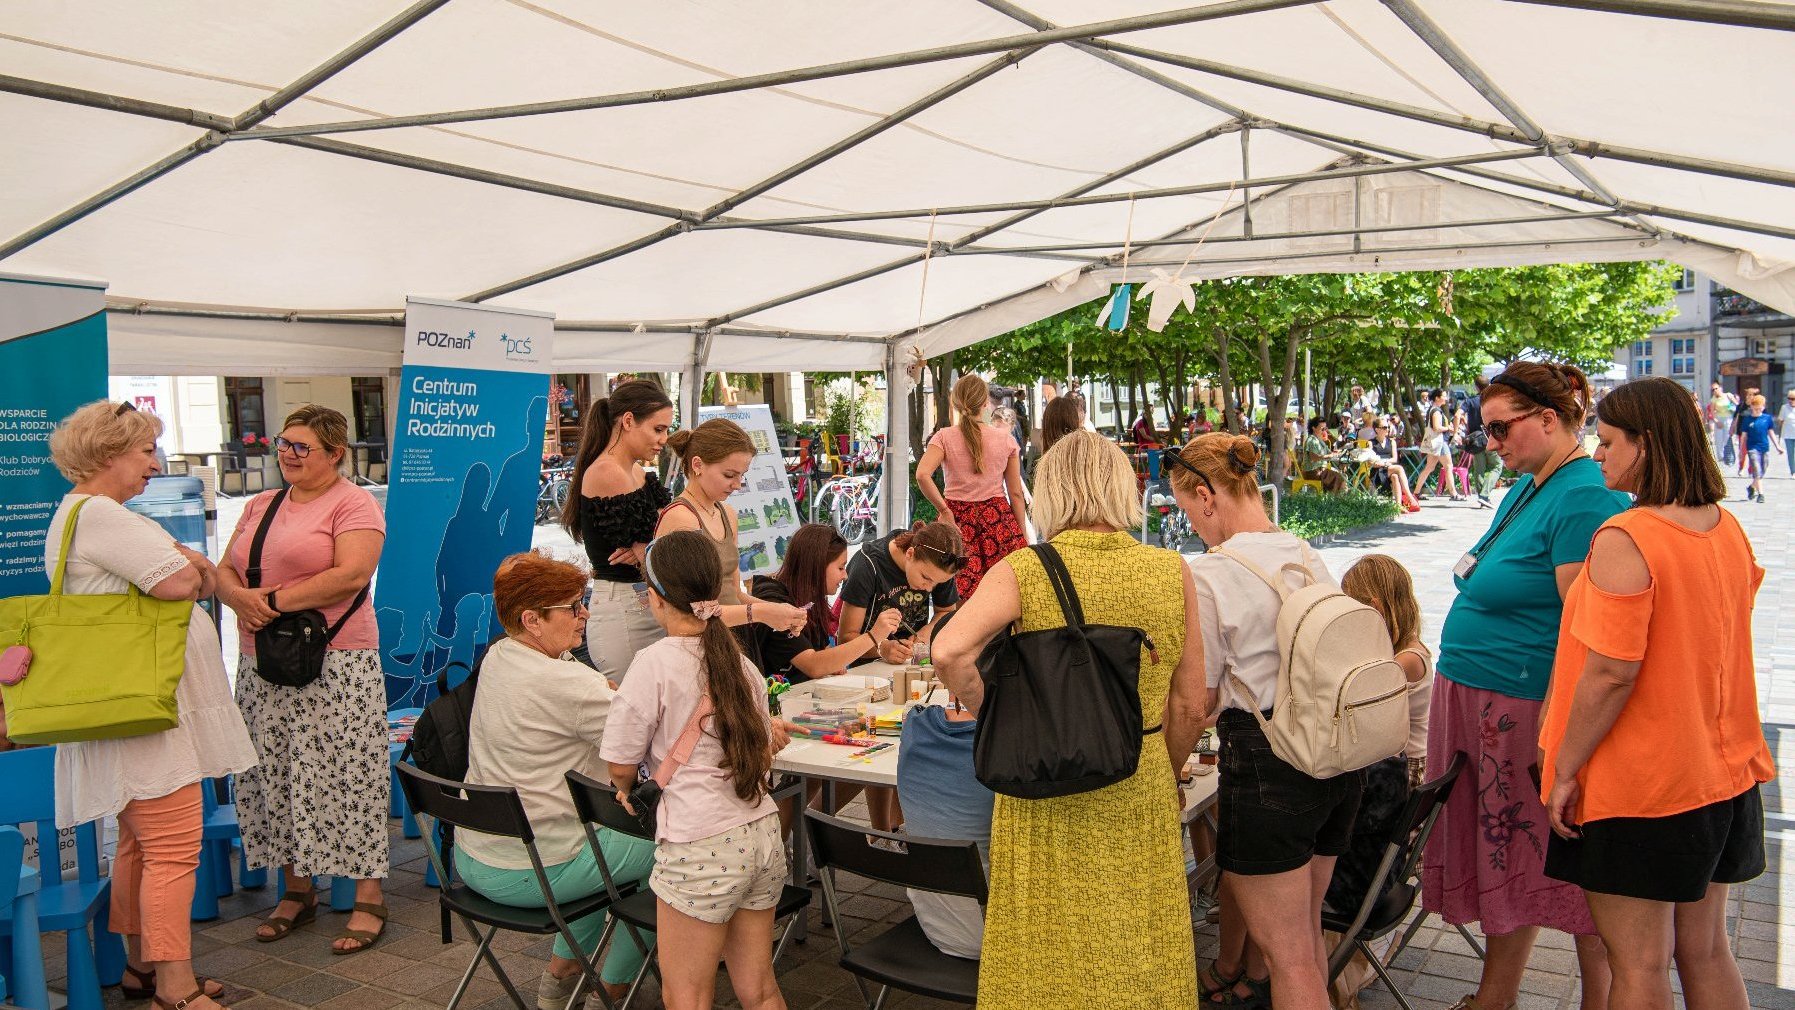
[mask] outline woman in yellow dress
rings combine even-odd
[[[991,838],[991,875],[977,1002],[993,1009],[1068,1010],[1193,1007],[1198,999],[1180,827],[1181,800],[1175,772],[1190,754],[1202,727],[1204,687],[1202,648],[1194,586],[1179,554],[1139,544],[1127,530],[1141,523],[1140,503],[1132,470],[1118,447],[1092,432],[1064,436],[1039,462],[1034,497],[1034,523],[1067,564],[1088,623],[1141,627],[1157,647],[1157,655],[1143,647],[1139,681],[1142,712],[1149,729],[1134,776],[1101,789],[1043,800],[997,796]],[[998,563],[935,639],[934,662],[948,688],[975,711],[984,698],[975,660],[982,646],[1007,624],[1028,631],[1062,626],[1065,620],[1038,556],[1025,549]]]

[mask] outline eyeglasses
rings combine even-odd
[[[306,443],[294,442],[281,437],[277,436],[273,444],[277,451],[292,451],[297,458],[305,458],[312,452],[314,447]]]
[[[128,412],[136,412],[137,410],[133,402],[128,401],[120,403],[115,412],[115,417],[121,417]]]
[[[567,609],[577,612],[590,610],[591,592],[589,588],[578,600],[569,603],[535,608],[544,613],[551,610],[562,609]]]
[[[1521,421],[1544,412],[1544,407],[1530,410],[1513,418],[1502,420],[1485,419],[1484,426],[1488,436],[1500,441],[1504,441],[1509,437],[1512,426]]]

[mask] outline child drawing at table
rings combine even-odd
[[[769,719],[765,681],[741,653],[737,641],[721,619],[721,583],[712,543],[695,530],[666,533],[649,545],[643,565],[651,612],[668,636],[638,652],[613,704],[600,750],[625,807],[640,764],[664,762],[703,701],[712,706],[688,759],[667,779],[657,810],[655,863],[648,882],[657,899],[656,927],[664,1002],[670,1010],[710,1007],[714,998],[715,966],[723,960],[741,1006],[755,1010],[785,1010],[771,962],[775,908],[785,878],[784,851],[777,810],[766,789],[774,752],[786,743],[786,734]]]

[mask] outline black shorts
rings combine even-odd
[[[1755,785],[1734,798],[1670,816],[1653,818],[1606,818],[1582,824],[1580,839],[1565,839],[1551,833],[1543,872],[1549,877],[1575,884],[1586,891],[1665,902],[1688,903],[1702,900],[1710,883],[1735,884],[1755,878],[1766,870],[1762,805],[1759,787]]]
[[[1301,868],[1316,856],[1339,856],[1348,851],[1362,792],[1362,776],[1353,773],[1319,780],[1298,771],[1277,756],[1252,713],[1230,708],[1219,715],[1218,728],[1220,739],[1218,798],[1219,814],[1218,863],[1224,871],[1246,876],[1269,875]]]

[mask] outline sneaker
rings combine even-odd
[[[581,980],[581,975],[577,973],[564,979],[557,978],[545,969],[537,989],[537,1010],[564,1010]]]
[[[1756,496],[1756,503],[1765,503],[1765,498],[1762,492],[1759,492]]]

